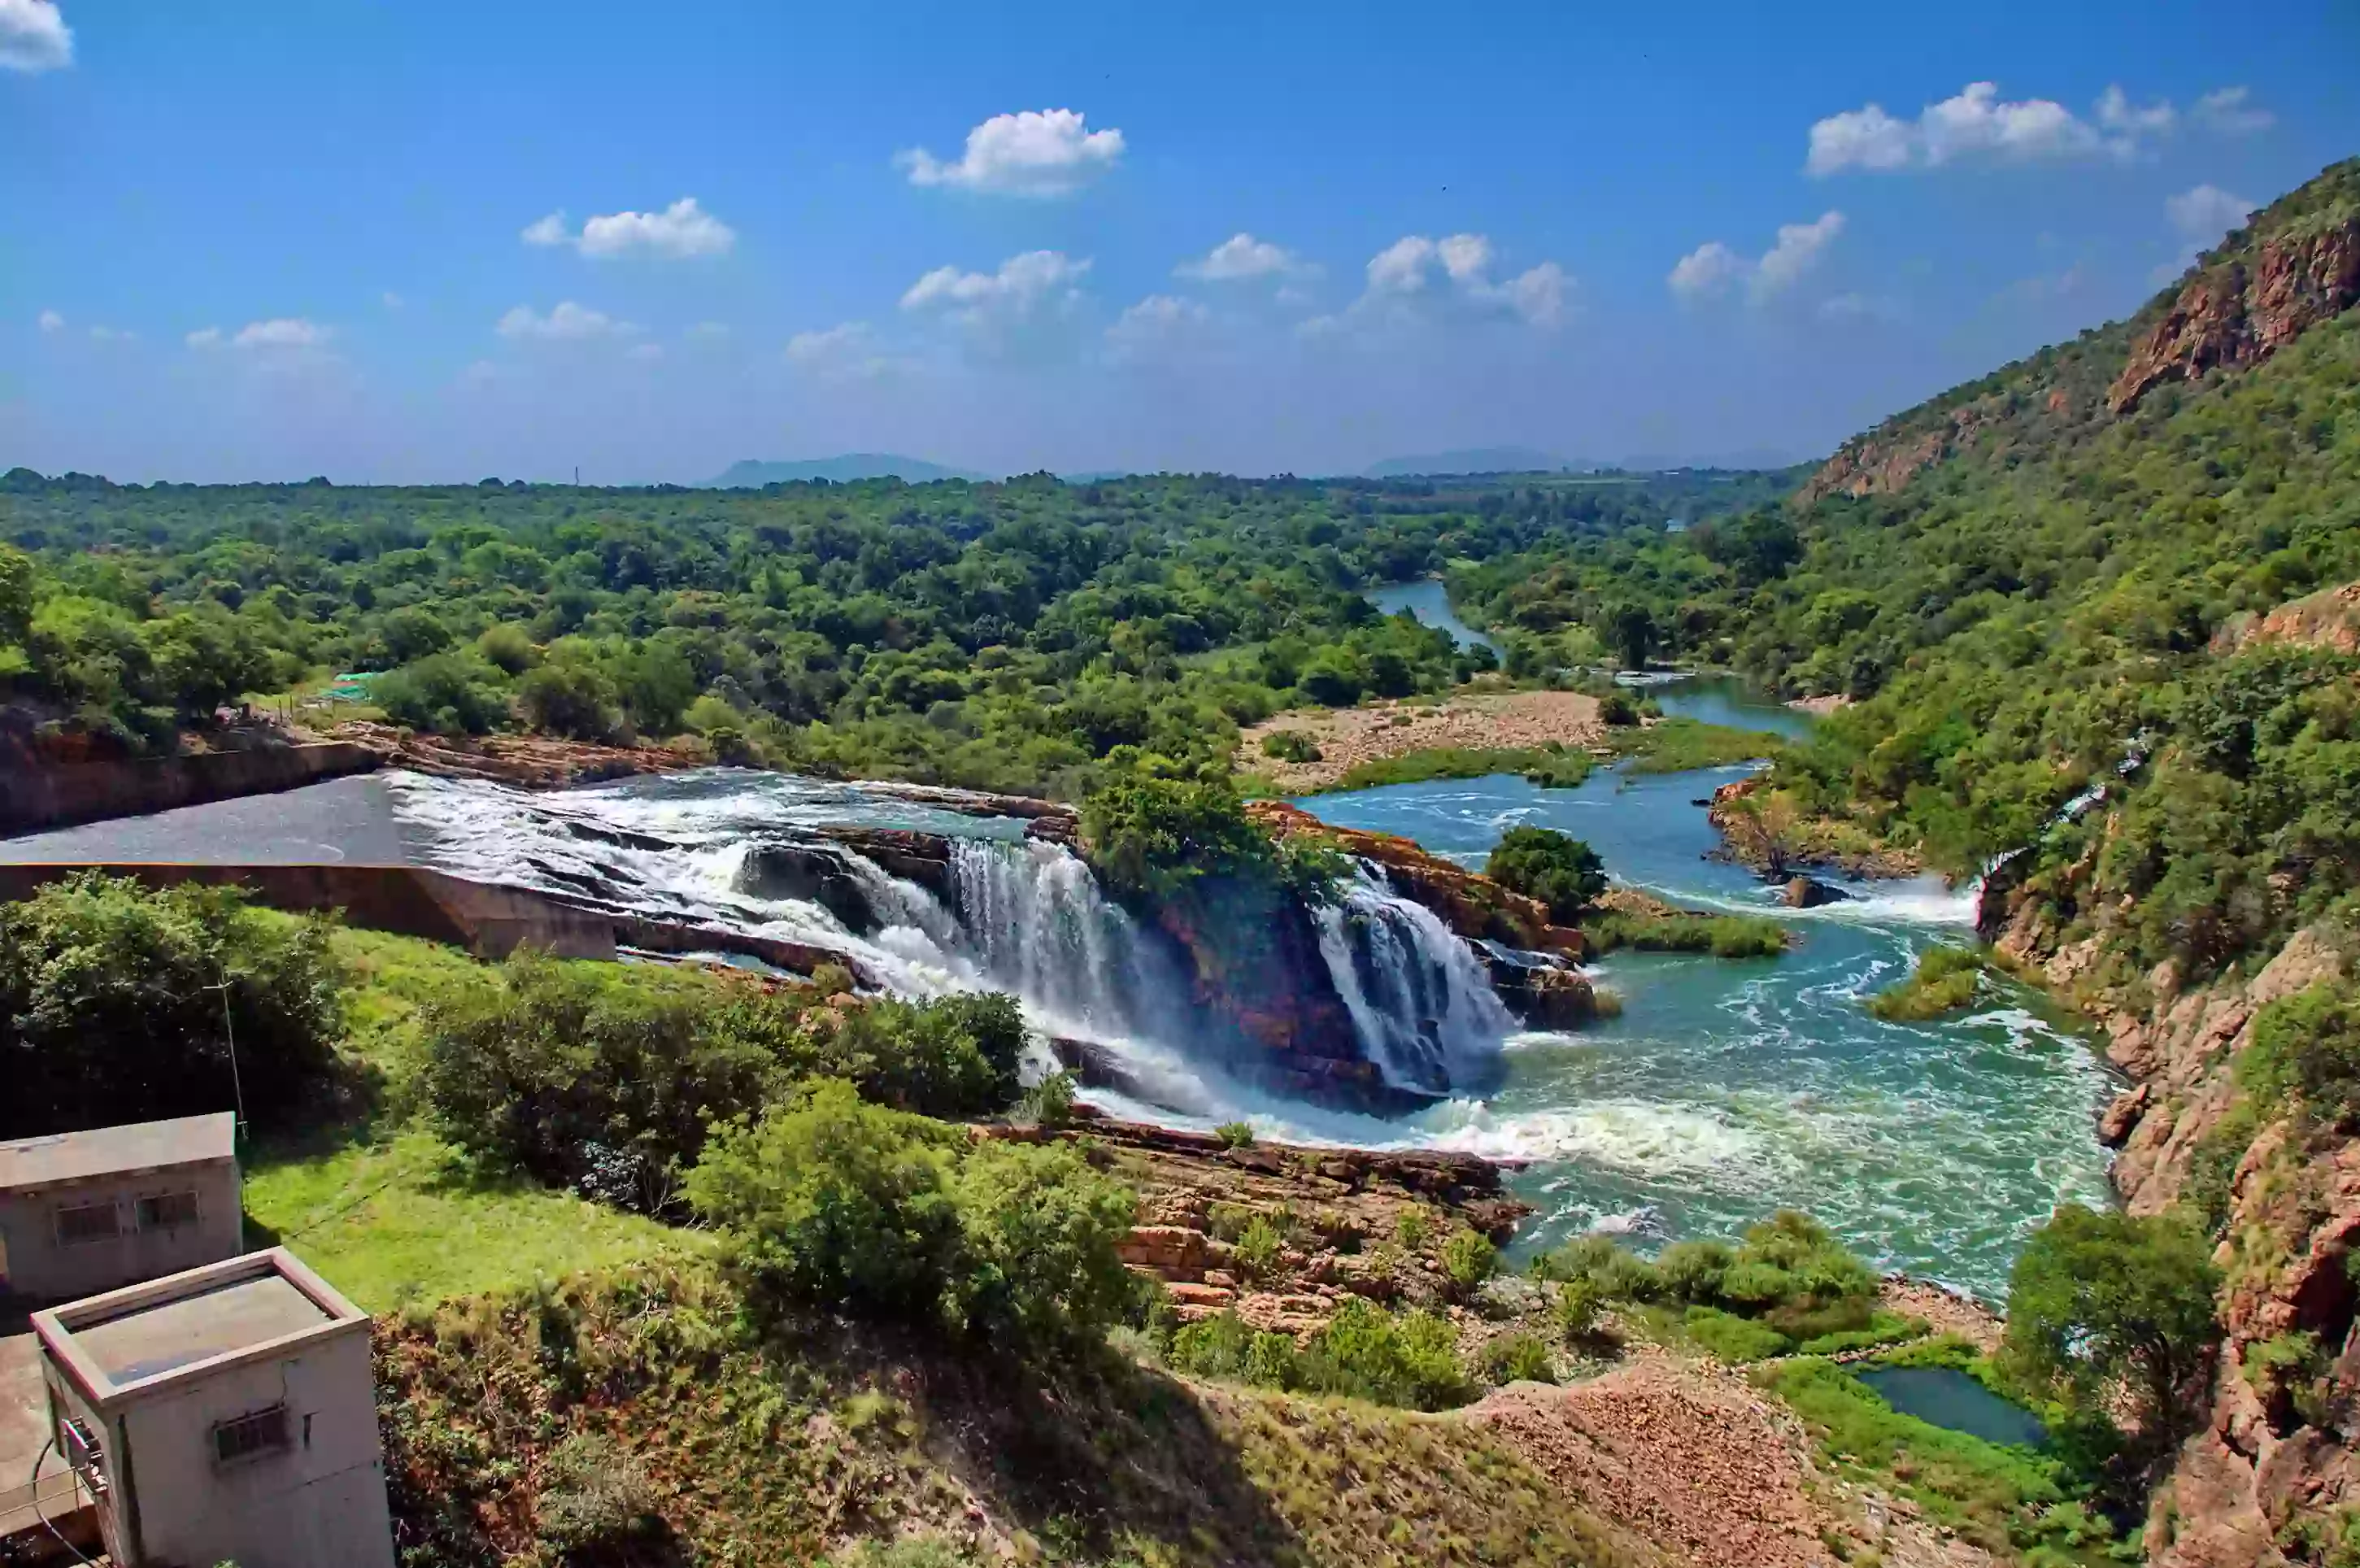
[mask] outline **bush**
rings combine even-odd
[[[537,730],[585,741],[605,742],[617,739],[624,729],[619,698],[613,682],[586,656],[571,651],[549,659],[524,674],[517,684],[517,704],[529,724]]]
[[[569,1554],[601,1556],[628,1552],[633,1541],[661,1533],[665,1527],[655,1512],[655,1494],[644,1470],[629,1453],[603,1433],[577,1432],[563,1440],[550,1454],[534,1507],[536,1529],[541,1540]]]
[[[1488,857],[1484,873],[1511,891],[1536,899],[1547,906],[1553,921],[1569,925],[1606,890],[1607,881],[1601,858],[1584,842],[1551,829],[1518,826],[1508,829]]]
[[[1619,689],[1609,693],[1599,700],[1599,717],[1601,723],[1617,728],[1635,726],[1639,723],[1639,713],[1630,698]]]
[[[24,902],[0,905],[0,1137],[16,1137],[236,1109],[242,1086],[246,1116],[264,1127],[285,1121],[332,1069],[343,1025],[345,977],[330,951],[330,923],[254,911],[236,889],[188,885],[150,892],[135,882],[86,872],[47,885]]]
[[[1069,1147],[991,1142],[971,1146],[962,1132],[932,1120],[862,1102],[848,1084],[834,1080],[814,1085],[801,1101],[718,1131],[686,1182],[695,1210],[730,1233],[734,1263],[759,1307],[857,1310],[868,1315],[949,1329],[985,1343],[1027,1349],[1104,1334],[1134,1299],[1133,1284],[1116,1250],[1136,1217],[1136,1197]]]
[[[420,730],[446,735],[479,735],[506,726],[511,711],[499,671],[473,653],[437,652],[386,673],[372,683],[369,698],[395,722]]]
[[[1061,1069],[1048,1075],[1026,1092],[1021,1105],[1021,1114],[1035,1125],[1046,1129],[1061,1129],[1072,1124],[1076,1094],[1075,1080],[1070,1072]]]
[[[1557,1382],[1553,1358],[1547,1347],[1536,1337],[1524,1332],[1497,1337],[1484,1348],[1483,1365],[1486,1376],[1496,1385],[1522,1381],[1552,1384]]]
[[[953,1317],[972,1332],[1035,1346],[1099,1338],[1120,1320],[1134,1291],[1132,1277],[1117,1253],[1137,1217],[1136,1197],[1129,1188],[1093,1170],[1080,1151],[1070,1146],[985,1142],[960,1160],[951,1188],[963,1241],[960,1271],[952,1285]]]
[[[1002,995],[963,995],[923,1003],[873,1002],[841,1021],[809,1029],[795,995],[764,993],[702,975],[556,960],[522,949],[490,975],[432,999],[421,1012],[423,1055],[419,1084],[440,1130],[473,1153],[617,1205],[660,1212],[671,1202],[680,1173],[697,1158],[710,1123],[755,1113],[803,1079],[847,1079],[869,1099],[932,1116],[961,1117],[1005,1111],[1017,1102],[1023,1022],[1015,1002]]]
[[[2065,1205],[2030,1238],[2012,1274],[2002,1365],[2017,1386],[2042,1397],[2062,1397],[2081,1411],[2101,1410],[2114,1388],[2126,1393],[2138,1410],[2144,1431],[2164,1439],[2200,1407],[2179,1395],[2204,1364],[2218,1335],[2213,1302],[2220,1282],[2208,1238],[2179,1212],[2146,1217]]]
[[[1265,736],[1260,745],[1262,755],[1284,762],[1300,764],[1318,762],[1324,759],[1320,748],[1303,731],[1293,729],[1282,729]]]
[[[1459,1229],[1448,1239],[1443,1249],[1443,1261],[1446,1273],[1458,1295],[1463,1299],[1471,1296],[1498,1268],[1497,1248],[1484,1236],[1470,1229]]]
[[[1874,1016],[1890,1022],[1914,1022],[1928,1020],[1968,1006],[1974,997],[1986,966],[1983,957],[1971,948],[1935,946],[1920,956],[1911,976],[1871,998],[1867,1008]]]
[[[1227,775],[1166,777],[1151,759],[1123,771],[1085,800],[1082,814],[1082,836],[1089,861],[1118,895],[1170,899],[1205,877],[1243,877],[1272,883],[1277,880],[1277,852],[1268,834],[1246,816],[1236,789]]]
[[[1403,1210],[1397,1217],[1395,1228],[1397,1239],[1402,1246],[1413,1251],[1422,1248],[1431,1234],[1433,1221],[1431,1213],[1422,1206],[1413,1205]]]
[[[1559,1331],[1568,1342],[1579,1343],[1597,1336],[1603,1302],[1596,1281],[1585,1277],[1564,1282],[1557,1290],[1553,1306],[1554,1316]]]
[[[476,640],[475,652],[488,663],[510,676],[519,675],[533,665],[540,655],[526,628],[511,623],[499,623],[486,628]]]
[[[1655,1266],[1604,1236],[1592,1234],[1574,1237],[1551,1253],[1535,1258],[1529,1271],[1534,1277],[1568,1284],[1587,1282],[1601,1301],[1651,1301],[1664,1294],[1664,1281]]]
[[[1786,950],[1787,931],[1775,920],[1760,916],[1712,916],[1683,912],[1656,916],[1612,910],[1592,914],[1579,924],[1592,954],[1602,954],[1625,948],[1644,951],[1706,953],[1723,959],[1780,956]]]
[[[1267,1277],[1274,1268],[1284,1246],[1284,1235],[1267,1217],[1257,1215],[1247,1223],[1233,1244],[1235,1261],[1249,1277]]]
[[[1684,1240],[1665,1247],[1655,1266],[1666,1292],[1677,1299],[1710,1305],[1722,1299],[1722,1281],[1735,1260],[1734,1251],[1725,1243],[1714,1240]]]
[[[2267,1004],[2255,1017],[2251,1047],[2238,1058],[2236,1072],[2240,1086],[2265,1104],[2291,1100],[2312,1116],[2332,1126],[2345,1126],[2360,1114],[2360,1008],[2346,984],[2325,981]]]
[[[815,1084],[801,1102],[720,1129],[687,1179],[687,1195],[698,1212],[729,1231],[737,1266],[763,1307],[853,1308],[881,1317],[922,1320],[939,1310],[957,1266],[962,1240],[957,1208],[948,1188],[948,1173],[964,1134],[926,1119],[864,1103],[847,1082]]]
[[[1241,1121],[1233,1121],[1218,1126],[1213,1134],[1225,1148],[1235,1149],[1253,1146],[1257,1137],[1251,1124]]]
[[[1722,1362],[1736,1365],[1786,1354],[1794,1348],[1789,1337],[1758,1321],[1711,1307],[1693,1306],[1687,1310],[1682,1320],[1683,1332],[1692,1340]]]
[[[1455,1330],[1447,1320],[1421,1310],[1393,1315],[1356,1296],[1344,1302],[1328,1326],[1316,1334],[1297,1357],[1299,1386],[1306,1391],[1348,1396],[1415,1409],[1438,1410],[1467,1402],[1477,1391],[1457,1355]]]

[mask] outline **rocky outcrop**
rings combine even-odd
[[[2258,617],[2249,613],[2231,618],[2216,631],[2210,645],[2212,653],[2227,655],[2256,645],[2277,644],[2350,654],[2360,653],[2360,582],[2320,591],[2281,605]]]
[[[1797,491],[1793,504],[1806,509],[1830,496],[1862,497],[1897,493],[1921,471],[1974,443],[1979,432],[1993,417],[1994,409],[1980,400],[1938,412],[1929,422],[1907,429],[1883,427],[1846,442]]]
[[[1808,869],[1831,872],[1852,880],[1909,877],[1925,872],[1924,861],[1912,851],[1886,844],[1860,842],[1866,836],[1840,820],[1809,818],[1780,809],[1784,803],[1767,803],[1772,775],[1760,772],[1717,787],[1705,804],[1708,822],[1721,837],[1711,857],[1744,866],[1782,887],[1791,907],[1811,906],[1792,902],[1797,896],[1813,897],[1808,886],[1798,894],[1792,883],[1801,880],[1840,898],[1842,893],[1798,873]]]
[[[1579,931],[1553,924],[1547,906],[1434,854],[1407,839],[1387,834],[1335,828],[1292,806],[1279,801],[1254,801],[1248,806],[1249,814],[1277,838],[1309,834],[1378,869],[1394,893],[1426,905],[1463,938],[1471,942],[1488,939],[1520,948],[1580,959],[1586,949]]]
[[[1808,876],[1796,876],[1787,880],[1780,891],[1781,901],[1786,907],[1798,909],[1818,907],[1847,900],[1851,895],[1825,883]]]
[[[2136,344],[2107,395],[2107,407],[2116,415],[2128,412],[2155,387],[2172,380],[2192,381],[2215,369],[2233,369],[2258,363],[2316,323],[2360,302],[2360,215],[2337,223],[2267,236],[2247,256],[2223,261],[2189,281],[2163,314]]]
[[[2214,1258],[2227,1278],[2219,1304],[2224,1343],[2202,1396],[2204,1417],[2157,1490],[2147,1541],[2156,1568],[2267,1568],[2289,1562],[2279,1544],[2338,1509],[2360,1509],[2360,1349],[2353,1266],[2360,1252],[2360,1145],[2344,1134],[2282,1121],[2262,1126],[2228,1173],[2223,1238]],[[2060,926],[2054,907],[2071,905],[2088,866],[2049,868],[2035,889],[2020,857],[1989,880],[1981,927],[2003,957],[2075,1002],[2103,1028],[2107,1057],[2135,1080],[2103,1113],[2100,1135],[2120,1147],[2113,1179],[2131,1212],[2158,1213],[2187,1197],[2191,1176],[2216,1156],[2206,1142],[2234,1104],[2236,1061],[2252,1046],[2256,1016],[2271,1003],[2349,970],[2335,934],[2317,927],[2298,931],[2259,971],[2190,987],[2169,962],[2125,984],[2106,980],[2107,927],[2102,912],[2094,931]],[[2290,1332],[2315,1335],[2322,1361],[2300,1401],[2282,1387],[2265,1397],[2245,1371],[2255,1347]]]
[[[337,727],[333,732],[342,740],[374,751],[386,764],[439,776],[477,779],[529,789],[563,788],[634,775],[683,770],[709,764],[711,759],[694,751],[672,748],[619,746],[541,736],[497,735],[475,738],[455,738],[417,733],[407,729],[355,720]]]

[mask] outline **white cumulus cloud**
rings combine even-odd
[[[203,350],[218,346],[224,340],[224,334],[218,327],[211,326],[188,333],[184,340],[189,348]]]
[[[1079,296],[1076,286],[1092,265],[1090,258],[1075,259],[1054,250],[1037,250],[1011,257],[992,273],[965,271],[948,265],[928,271],[906,291],[900,302],[904,312],[940,310],[975,325],[1031,316],[1045,302],[1074,302]]]
[[[2202,96],[2195,106],[2194,118],[2206,127],[2231,136],[2252,135],[2269,129],[2275,123],[2275,115],[2251,104],[2249,89],[2242,84],[2217,89]]]
[[[229,340],[234,347],[253,350],[298,349],[322,346],[331,335],[329,329],[308,320],[298,318],[275,318],[249,323]]]
[[[1745,257],[1721,240],[1708,241],[1679,259],[1667,276],[1667,285],[1675,296],[1688,302],[1716,298],[1743,286],[1754,302],[1761,303],[1792,288],[1812,270],[1846,226],[1842,213],[1830,210],[1811,222],[1781,225],[1775,244],[1758,258]]]
[[[1175,269],[1175,275],[1207,281],[1235,281],[1266,278],[1305,275],[1315,269],[1287,249],[1241,231],[1213,247],[1205,257],[1182,262]]]
[[[2205,182],[2165,200],[2166,218],[2181,236],[2190,242],[2208,245],[2231,230],[2240,226],[2256,208],[2256,203]]]
[[[945,162],[924,148],[912,148],[898,154],[895,160],[919,186],[951,186],[990,193],[1051,198],[1070,193],[1117,166],[1126,147],[1120,129],[1088,130],[1084,114],[1067,108],[998,115],[978,125],[968,134],[962,157]]]
[[[685,195],[662,211],[627,211],[588,218],[578,234],[569,230],[563,211],[552,213],[527,226],[519,235],[525,243],[539,246],[572,246],[586,258],[604,259],[634,255],[647,255],[676,259],[723,255],[733,247],[737,236],[729,226],[701,207],[694,197]]]
[[[1146,297],[1124,310],[1105,334],[1109,349],[1117,359],[1151,358],[1184,348],[1210,323],[1211,313],[1200,302],[1172,295],[1158,294]]]
[[[563,301],[544,314],[520,303],[501,315],[495,327],[499,335],[515,340],[581,341],[636,334],[638,327],[570,301]]]
[[[1487,236],[1463,233],[1438,239],[1415,235],[1404,236],[1372,257],[1367,264],[1365,293],[1347,310],[1346,315],[1415,309],[1413,302],[1422,299],[1513,315],[1538,328],[1554,328],[1565,321],[1572,280],[1557,262],[1543,262],[1512,278],[1497,281],[1491,276],[1496,252]],[[1317,334],[1337,325],[1334,318],[1322,317],[1305,323],[1304,330]]]
[[[0,0],[0,68],[27,72],[36,72],[66,67],[72,62],[72,35],[54,0]]]
[[[1806,170],[1817,177],[1852,169],[1877,171],[1933,168],[1972,159],[2022,162],[2095,158],[2129,159],[2147,142],[2170,132],[2178,115],[2169,101],[2136,105],[2120,86],[2110,86],[2094,107],[2094,124],[2051,99],[2004,100],[1994,82],[1968,83],[1956,96],[1925,106],[1914,121],[1896,117],[1874,103],[1819,120],[1810,127]]]
[[[67,323],[62,314],[53,310],[44,310],[38,315],[37,322],[39,330],[45,333],[55,333],[62,331]]]

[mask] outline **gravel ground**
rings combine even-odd
[[[1283,794],[1306,793],[1331,785],[1354,765],[1426,750],[1446,748],[1535,748],[1549,741],[1587,747],[1604,738],[1596,698],[1571,692],[1527,691],[1453,697],[1442,703],[1384,702],[1347,709],[1291,710],[1244,731],[1237,762],[1240,770],[1272,779]],[[1323,755],[1317,762],[1290,763],[1262,754],[1262,741],[1269,735],[1287,729],[1307,734]]]

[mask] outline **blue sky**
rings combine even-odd
[[[1396,453],[1519,443],[1574,458],[1822,451],[1887,411],[2133,307],[2248,203],[2265,202],[2360,147],[2360,7],[2336,3],[2274,6],[2267,27],[2222,5],[855,5],[0,0],[0,462],[140,480],[563,478],[696,481],[739,459],[888,449],[989,471],[1118,467],[1344,472]]]

